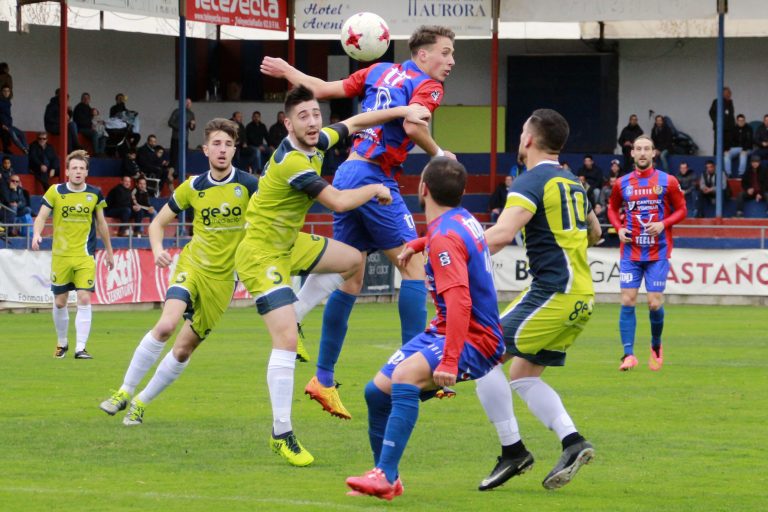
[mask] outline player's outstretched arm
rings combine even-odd
[[[39,250],[42,239],[42,233],[47,219],[52,211],[51,208],[43,204],[41,206],[37,216],[33,224],[33,235],[31,243],[31,248],[36,251]]]
[[[260,67],[262,74],[272,77],[285,79],[295,85],[302,85],[310,89],[318,100],[333,98],[341,98],[346,97],[342,80],[329,82],[306,74],[292,66],[284,60],[280,58],[265,56]]]
[[[485,231],[485,238],[491,254],[495,254],[511,243],[518,231],[528,223],[533,217],[533,213],[519,206],[510,206],[503,210],[496,224]]]
[[[429,109],[418,104],[413,104],[408,106],[404,106],[387,109],[363,112],[341,122],[347,126],[350,133],[355,132],[400,118],[404,118],[407,123],[420,125],[426,127],[431,116]]]
[[[106,264],[109,270],[113,270],[114,264],[113,249],[111,244],[111,240],[109,232],[109,228],[105,218],[103,208],[98,208],[96,211],[96,217],[97,229],[99,234],[105,247],[106,255]]]
[[[156,266],[164,268],[170,265],[172,261],[171,255],[163,246],[164,231],[166,226],[172,222],[176,217],[176,213],[166,204],[162,208],[158,214],[151,222],[148,230],[149,234],[150,242]]]
[[[329,209],[335,212],[342,212],[352,210],[366,203],[372,199],[376,198],[381,205],[387,205],[391,203],[392,199],[390,189],[382,184],[370,184],[359,188],[340,190],[332,186],[327,186],[317,195],[316,200]]]

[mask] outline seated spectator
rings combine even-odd
[[[739,114],[736,118],[736,126],[732,134],[732,139],[724,153],[724,165],[725,171],[728,176],[735,177],[743,176],[746,169],[747,159],[753,148],[753,135],[751,127],[746,124],[746,120],[744,114]],[[732,174],[732,159],[737,156],[739,157],[738,175]]]
[[[261,120],[261,113],[255,110],[252,114],[252,120],[246,127],[246,139],[248,146],[255,149],[258,169],[254,173],[260,175],[263,170],[264,165],[268,160],[271,154],[268,142],[268,130],[265,124]]]
[[[30,200],[28,192],[23,189],[20,177],[16,174],[11,174],[8,185],[2,193],[1,200],[6,207],[5,211],[5,224],[26,224],[23,226],[10,228],[9,236],[26,236],[29,226],[33,222],[31,214]]]
[[[593,206],[599,201],[602,188],[605,180],[603,172],[595,163],[591,155],[588,154],[584,156],[583,164],[578,170],[577,175],[586,189],[589,201]]]
[[[107,131],[105,121],[101,118],[99,110],[96,108],[91,108],[91,126],[95,135],[91,142],[95,145],[93,149],[96,156],[106,156],[106,148],[109,135]]]
[[[663,171],[669,173],[668,160],[668,155],[671,153],[673,144],[673,133],[670,127],[666,124],[662,115],[657,115],[654,122],[654,126],[651,133],[651,137],[655,150],[655,156],[659,157]]]
[[[697,217],[700,218],[704,217],[705,208],[707,204],[714,205],[716,200],[716,167],[714,161],[708,160],[705,164],[705,170],[702,174],[699,183],[699,189],[700,193],[699,198],[698,213]],[[728,179],[724,172],[721,172],[720,182],[720,186],[723,192],[723,198],[724,200],[730,197],[730,189],[728,186]]]
[[[608,180],[601,189],[600,198],[598,202],[595,206],[598,204],[602,206],[603,210],[606,210],[613,188],[615,184],[619,177],[611,175]]]
[[[165,156],[163,150],[158,157],[158,149],[164,149],[156,143],[157,139],[154,134],[150,134],[147,138],[145,144],[140,147],[137,152],[137,162],[142,173],[147,177],[153,180],[157,180],[157,187],[151,187],[152,192],[157,196],[162,188],[163,183],[169,183],[169,187],[173,187],[174,170],[170,165],[168,160]]]
[[[57,88],[54,95],[49,101],[45,109],[44,116],[44,126],[46,131],[51,134],[60,135],[60,93],[60,89]],[[79,147],[77,133],[77,127],[71,119],[72,111],[67,104],[66,111],[68,116],[67,151],[70,152]],[[69,99],[68,95],[67,103]]]
[[[606,204],[596,203],[593,210],[601,226],[601,238],[594,245],[600,245],[604,243],[609,231],[610,226],[610,222],[607,216],[607,209],[605,205]],[[610,178],[615,181],[616,178]]]
[[[505,206],[507,201],[509,190],[513,182],[513,177],[510,175],[506,175],[504,181],[505,182],[499,184],[491,195],[489,201],[490,219],[492,223],[495,223]]]
[[[12,109],[11,94],[11,88],[6,85],[0,88],[0,139],[3,145],[3,151],[10,154],[11,141],[26,154],[28,154],[28,144],[24,132],[14,126],[11,110]]]
[[[109,119],[107,123],[107,128],[117,130],[124,130],[130,147],[136,147],[140,139],[140,122],[138,112],[127,108],[126,104],[128,97],[122,93],[118,93],[115,97],[116,104],[110,107],[109,115]]]
[[[761,157],[761,160],[768,160],[768,114],[766,114],[763,120],[763,124],[758,127],[754,135],[754,139],[755,153]]]
[[[736,217],[742,217],[745,202],[751,200],[760,201],[764,199],[766,191],[768,191],[768,178],[766,170],[761,164],[761,160],[759,155],[754,155],[750,160],[750,166],[743,175],[741,181],[742,191],[736,198]]]
[[[132,178],[128,176],[124,176],[121,182],[109,191],[106,199],[107,205],[104,211],[105,216],[112,217],[119,219],[121,225],[118,229],[118,236],[129,236],[132,232],[130,225],[134,210],[132,190]]]
[[[687,162],[684,161],[679,164],[679,169],[677,178],[683,192],[687,204],[691,205],[692,212],[690,217],[696,217],[699,204],[699,190],[698,192],[699,180],[694,171],[689,166]]]
[[[172,194],[174,190],[174,180],[176,176],[175,168],[169,166],[165,150],[163,146],[157,145],[155,148],[155,153],[158,160],[162,163],[165,174],[160,176],[160,188],[162,188],[163,183],[167,184],[169,189],[169,194]]]
[[[509,170],[509,175],[515,178],[519,176],[527,170],[525,163],[519,157]],[[565,163],[564,166],[568,166]]]
[[[133,199],[133,219],[136,224],[135,234],[139,237],[143,236],[143,227],[142,222],[144,218],[154,219],[156,212],[154,208],[151,204],[150,194],[147,188],[147,180],[143,177],[139,177],[136,181],[136,188],[132,191]]]
[[[46,132],[40,132],[36,140],[31,143],[29,149],[29,164],[30,172],[42,186],[44,193],[49,187],[49,179],[58,175],[59,165],[59,160],[53,147],[47,144],[48,137]]]
[[[286,117],[284,112],[280,111],[277,115],[277,121],[269,128],[268,135],[268,141],[270,149],[273,152],[283,139],[288,136],[288,131],[285,125],[285,119]]]
[[[608,178],[613,177],[618,178],[626,174],[622,168],[619,159],[613,159],[610,163],[609,174]]]
[[[134,179],[138,178],[141,173],[140,169],[136,161],[137,155],[135,148],[129,148],[123,158],[121,168],[121,175],[130,177]]]
[[[15,173],[12,167],[12,163],[10,157],[6,156],[3,156],[0,166],[0,187],[8,185],[10,180],[10,176]]]

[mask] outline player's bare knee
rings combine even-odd
[[[178,346],[174,345],[173,350],[172,348],[174,358],[181,363],[188,361],[194,351],[194,347],[185,345]]]
[[[82,291],[78,291],[77,296],[77,304],[80,306],[90,306],[91,304],[91,296],[90,292],[84,291],[80,290]]]
[[[340,287],[342,291],[351,295],[358,295],[362,289],[364,273],[360,272],[356,272],[348,277],[343,274],[341,275],[345,280]]]
[[[648,307],[650,311],[655,311],[659,310],[662,306],[663,305],[663,301],[664,300],[659,297],[649,297],[648,300]]]
[[[158,340],[164,342],[172,335],[176,328],[176,323],[171,320],[173,319],[165,318],[161,318],[157,323],[153,329],[153,336]]]

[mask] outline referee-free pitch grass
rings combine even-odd
[[[298,437],[317,459],[313,467],[292,468],[266,446],[272,422],[265,377],[270,342],[254,308],[230,309],[209,339],[205,341],[180,379],[148,407],[143,426],[123,427],[122,413],[110,418],[97,405],[119,386],[136,344],[159,316],[159,311],[95,311],[89,349],[95,360],[73,360],[74,332],[66,360],[53,359],[54,335],[50,314],[0,314],[1,351],[0,362],[0,511],[184,511],[296,510],[637,511],[759,511],[768,507],[768,457],[766,449],[768,391],[768,317],[764,307],[666,306],[665,365],[660,373],[647,368],[649,326],[645,307],[638,307],[638,368],[626,374],[617,371],[621,349],[617,331],[618,306],[598,305],[589,326],[568,353],[567,367],[547,370],[544,378],[558,390],[578,427],[596,447],[596,458],[571,484],[557,491],[545,491],[540,483],[560,455],[559,443],[515,396],[515,406],[524,440],[537,459],[533,470],[498,489],[481,493],[475,488],[492,467],[499,452],[496,434],[480,408],[472,382],[458,385],[456,399],[422,403],[419,420],[401,465],[405,494],[390,503],[371,498],[345,496],[344,478],[371,469],[363,387],[399,344],[399,326],[395,304],[359,304],[354,311],[337,375],[342,397],[354,418],[347,422],[332,417],[303,395],[303,388],[313,372],[314,364],[297,364],[293,422]],[[314,358],[318,348],[322,310],[317,309],[304,321],[308,347]]]

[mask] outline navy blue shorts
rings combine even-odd
[[[339,189],[352,189],[371,184],[384,184],[389,188],[393,199],[392,204],[385,206],[379,205],[376,200],[372,200],[354,210],[341,213],[334,213],[334,221],[333,225],[334,239],[352,246],[359,250],[371,253],[377,250],[385,250],[399,247],[417,237],[414,221],[400,193],[397,181],[385,175],[378,165],[358,160],[346,160],[334,175],[333,186]]]
[[[445,337],[425,332],[413,338],[393,354],[388,361],[381,369],[381,373],[390,379],[397,365],[415,353],[422,353],[429,363],[431,369],[433,373],[442,360],[445,341]],[[466,342],[459,359],[457,381],[464,381],[477,379],[489,373],[500,361],[503,349],[501,344],[496,354],[490,358],[483,355],[470,344]]]
[[[669,261],[665,259],[653,261],[635,261],[622,259],[620,262],[620,288],[638,289],[644,277],[646,291],[651,292],[664,292],[666,285],[667,277],[669,273]]]

